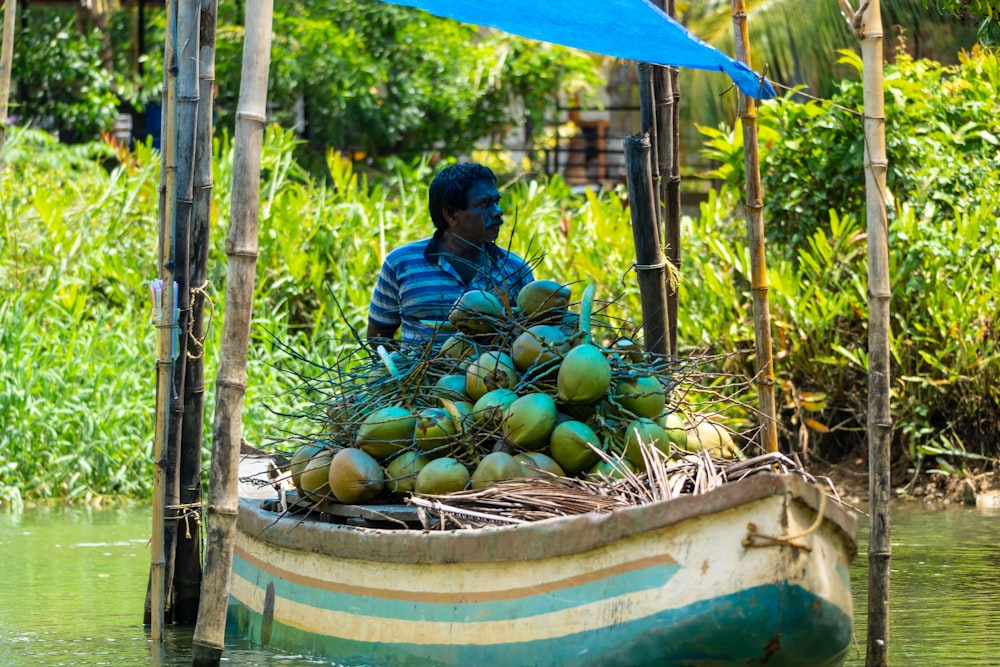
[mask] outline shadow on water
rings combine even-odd
[[[164,642],[150,642],[148,629],[141,624],[149,564],[150,513],[147,507],[125,509],[33,509],[18,515],[0,512],[0,667],[53,667],[59,665],[86,667],[93,665],[175,667],[191,665],[193,627],[167,627]],[[1000,540],[1000,511],[957,508],[929,509],[922,506],[900,505],[893,508],[890,623],[890,664],[894,667],[952,666],[991,667],[1000,664]],[[855,603],[855,624],[858,645],[848,658],[848,667],[864,666],[867,574],[867,523],[862,521],[859,554],[851,569]],[[333,663],[233,643],[226,646],[222,663],[244,667],[326,665]]]

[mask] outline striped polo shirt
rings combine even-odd
[[[486,246],[486,262],[467,284],[439,249],[437,232],[434,237],[406,244],[391,251],[383,263],[372,296],[369,312],[369,322],[380,327],[402,327],[402,339],[408,343],[430,339],[435,327],[420,321],[439,322],[447,321],[448,314],[456,301],[466,291],[479,289],[493,292],[505,302],[512,302],[521,288],[534,279],[530,266],[520,257],[491,243]]]

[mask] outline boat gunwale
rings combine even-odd
[[[307,520],[298,515],[280,514],[264,509],[259,498],[240,498],[237,529],[250,537],[286,549],[324,554],[335,557],[398,563],[532,560],[574,554],[600,547],[635,535],[730,510],[775,496],[785,496],[800,502],[816,513],[822,506],[825,523],[832,524],[847,546],[847,561],[852,561],[857,555],[857,518],[854,512],[829,499],[822,500],[825,490],[795,474],[757,473],[742,480],[725,484],[709,492],[696,495],[686,494],[676,498],[599,513],[593,512],[514,525],[472,529],[443,530],[370,528]]]

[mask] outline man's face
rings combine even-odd
[[[465,210],[453,211],[446,215],[450,232],[461,237],[471,244],[479,246],[488,242],[496,242],[503,219],[503,212],[500,206],[500,195],[496,185],[488,181],[480,181],[472,185],[467,192],[466,200],[468,204]]]

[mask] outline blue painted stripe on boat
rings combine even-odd
[[[665,585],[681,567],[669,557],[667,562],[657,562],[653,559],[639,560],[639,566],[629,563],[608,569],[592,579],[570,578],[554,590],[537,585],[514,590],[518,593],[512,596],[510,590],[497,591],[467,592],[449,596],[418,596],[406,591],[379,591],[373,596],[374,589],[351,587],[346,590],[315,586],[314,580],[298,583],[280,577],[281,571],[265,572],[236,552],[233,559],[233,573],[262,587],[273,582],[275,597],[287,599],[320,610],[333,610],[370,617],[413,621],[454,623],[500,621],[555,612]],[[642,567],[647,561],[653,564]]]
[[[737,664],[776,667],[834,667],[842,665],[849,649],[852,630],[852,619],[838,607],[798,586],[767,585],[661,612],[648,617],[558,639],[526,642],[508,641],[498,636],[498,643],[487,645],[449,645],[377,644],[320,636],[274,622],[267,628],[271,647],[332,659],[345,666],[395,667],[462,666],[488,664],[500,667],[568,667],[588,665],[615,665],[621,667],[642,667],[657,665],[717,666]],[[261,636],[261,615],[231,598],[227,630],[259,644]]]

